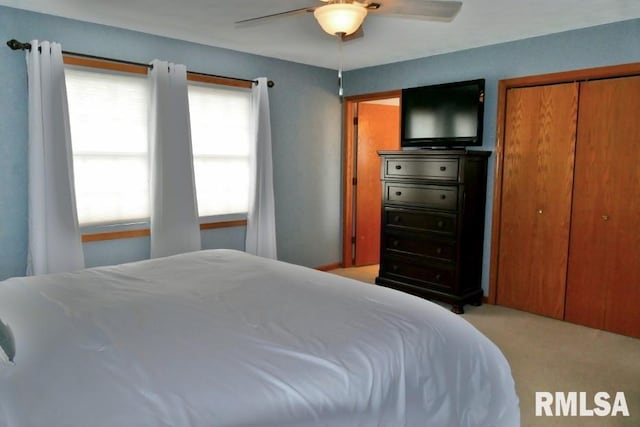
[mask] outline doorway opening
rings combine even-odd
[[[380,216],[381,202],[380,161],[377,152],[381,150],[400,150],[400,102],[401,90],[346,97],[344,112],[344,128],[345,153],[344,157],[343,246],[343,267],[374,265],[379,263],[380,247]]]

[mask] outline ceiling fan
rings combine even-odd
[[[378,15],[414,19],[443,21],[448,22],[454,19],[462,5],[462,1],[387,0],[382,0],[374,2],[354,0],[319,0],[323,5],[305,7],[253,18],[236,22],[237,27],[261,23],[277,18],[308,13],[313,13],[323,30],[329,34],[340,37],[344,41],[361,37],[365,34],[362,29],[363,21],[369,12]]]

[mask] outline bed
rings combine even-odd
[[[77,427],[316,426],[519,426],[519,406],[509,365],[497,347],[462,318],[435,304],[400,292],[277,261],[269,260],[230,250],[208,250],[164,258],[63,274],[10,279],[0,283],[0,321],[11,330],[16,357],[0,361],[0,427]]]

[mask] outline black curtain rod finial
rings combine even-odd
[[[10,39],[12,40],[7,41],[7,46],[8,46],[13,50],[31,50],[31,44],[27,42],[25,43],[19,42],[19,41],[15,39]]]
[[[272,80],[268,80],[267,85],[270,88],[274,87],[275,84]]]
[[[267,83],[267,87],[271,88],[275,86],[275,85],[274,81],[270,80],[268,80]],[[259,84],[259,82],[258,80],[254,80],[253,83],[257,85]]]

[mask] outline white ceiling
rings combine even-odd
[[[81,0],[0,0],[3,5],[154,34],[334,69],[339,65],[339,48],[337,40],[322,31],[310,13],[282,18],[259,25],[236,29],[234,22],[245,19],[313,5],[322,5],[318,0]],[[591,26],[640,17],[640,0],[465,0],[461,11],[453,22],[448,23],[385,17],[369,15],[364,24],[365,37],[344,45],[343,63],[346,70],[411,59]]]

